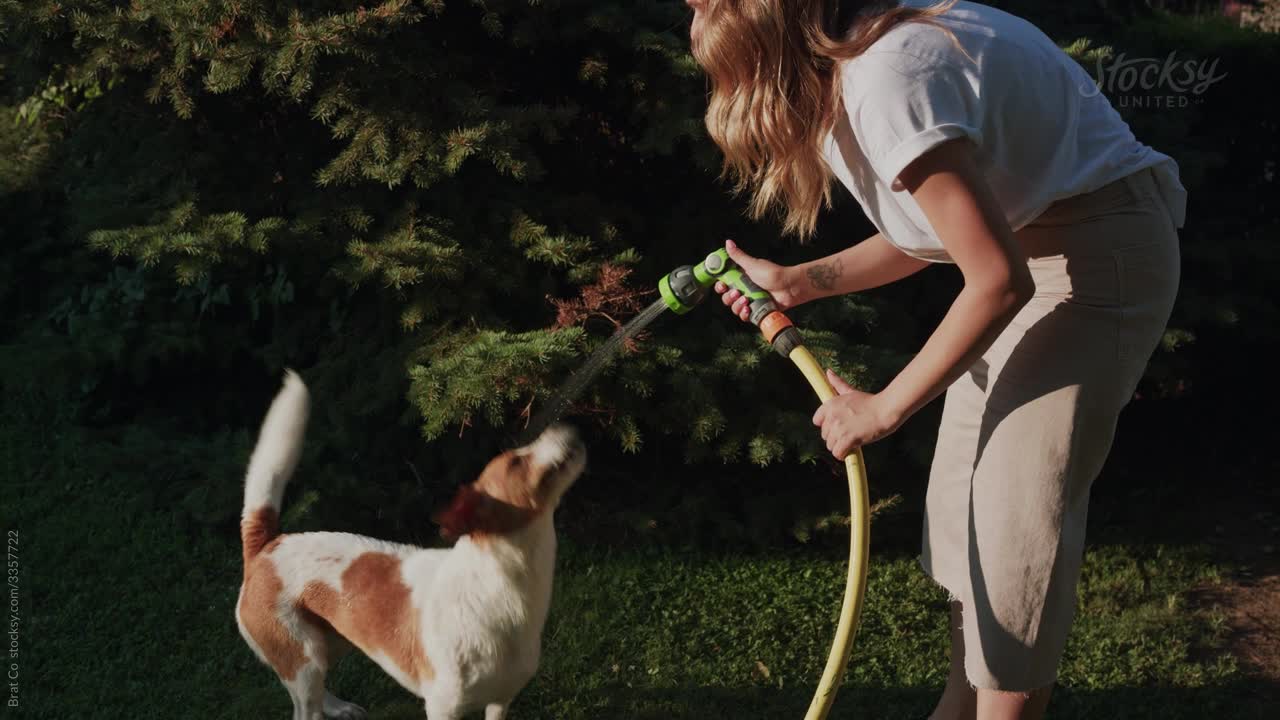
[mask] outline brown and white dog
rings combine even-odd
[[[428,720],[454,720],[473,710],[485,709],[486,720],[502,720],[509,704],[535,673],[540,657],[541,637],[551,598],[556,539],[551,513],[585,466],[585,448],[569,428],[554,426],[528,446],[500,454],[489,463],[477,480],[461,489],[450,507],[436,517],[444,531],[459,538],[450,549],[427,549],[343,533],[279,534],[279,515],[284,488],[298,461],[309,412],[308,391],[300,378],[290,370],[265,419],[248,466],[242,523],[244,578],[235,612],[240,633],[259,658],[274,670],[294,700],[294,720],[365,718],[364,710],[325,691],[325,674],[340,654],[357,647],[406,688],[424,699]]]

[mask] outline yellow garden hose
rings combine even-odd
[[[824,720],[828,715],[849,660],[866,590],[869,546],[869,496],[862,450],[858,449],[845,458],[851,504],[849,564],[842,607],[834,639],[824,671],[804,720]],[[803,345],[794,348],[788,356],[804,375],[823,403],[835,396],[835,392],[815,358]]]
[[[707,296],[709,287],[718,282],[739,292],[748,303],[749,313],[745,314],[775,351],[788,358],[800,369],[823,403],[837,395],[818,362],[802,344],[800,334],[769,293],[756,284],[729,256],[726,249],[711,252],[698,266],[680,266],[659,281],[659,290],[662,297],[654,306],[668,308],[677,314],[687,313]],[[850,657],[866,590],[869,540],[869,497],[862,451],[860,447],[845,458],[850,494],[850,554],[843,603],[834,639],[824,671],[806,716],[806,720],[826,720]]]

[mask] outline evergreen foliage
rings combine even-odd
[[[592,349],[655,296],[656,280],[675,266],[697,261],[729,236],[761,255],[788,261],[823,255],[870,234],[870,227],[847,197],[821,222],[817,247],[794,248],[771,223],[751,224],[717,178],[718,156],[701,127],[705,82],[687,50],[688,9],[678,0],[130,0],[0,0],[0,299],[3,384],[100,427],[154,426],[118,446],[130,455],[221,434],[218,447],[247,449],[248,437],[225,432],[256,425],[284,366],[297,367],[311,382],[319,416],[310,452],[313,482],[375,514],[403,503],[393,522],[420,527],[422,503],[433,502],[511,437]],[[1219,389],[1223,360],[1275,346],[1277,304],[1266,288],[1276,268],[1276,119],[1248,105],[1278,67],[1276,36],[1156,13],[1124,26],[1107,24],[1117,9],[1002,2],[1044,26],[1089,68],[1116,51],[1220,57],[1229,78],[1191,109],[1126,112],[1140,138],[1178,157],[1193,193],[1184,299],[1144,393],[1178,396],[1196,385]],[[626,349],[573,410],[609,471],[648,469],[658,484],[655,503],[700,490],[673,467],[689,462],[744,477],[795,475],[796,463],[829,463],[810,421],[815,401],[789,364],[721,310],[707,307],[685,318],[664,317]],[[830,301],[796,313],[812,350],[854,384],[875,389],[909,357],[955,286],[941,270],[882,293]],[[874,470],[883,496],[895,474],[919,486],[933,427],[924,419],[877,450],[893,461]],[[787,530],[803,536],[841,503],[839,484],[808,492],[826,509],[773,506]],[[236,507],[233,480],[190,474],[173,489]]]

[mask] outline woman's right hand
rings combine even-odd
[[[805,301],[800,296],[801,283],[795,268],[776,264],[769,261],[753,257],[744,252],[731,240],[727,240],[725,246],[730,257],[755,284],[770,293],[779,309],[784,311],[801,304]],[[718,280],[714,286],[715,292],[721,295],[722,300],[742,321],[750,321],[750,301],[738,290],[730,288]]]

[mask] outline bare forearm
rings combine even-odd
[[[929,262],[909,256],[891,245],[880,233],[844,250],[821,259],[793,267],[796,305],[822,298],[867,290],[886,285],[908,276],[928,266]]]
[[[1013,286],[996,286],[986,289],[968,286],[960,292],[947,314],[918,354],[881,393],[884,405],[895,419],[904,420],[942,393],[986,351],[1031,296],[1025,285],[1020,290]]]
[[[977,361],[1035,294],[1035,282],[1003,210],[974,157],[972,144],[964,139],[945,142],[920,156],[898,175],[901,184],[912,195],[934,227],[941,229],[940,241],[965,278],[965,286],[923,348],[884,390],[873,395],[851,391],[825,402],[813,420],[822,427],[824,440],[835,457],[843,459],[851,449],[873,442],[895,431],[904,421],[936,397]]]

